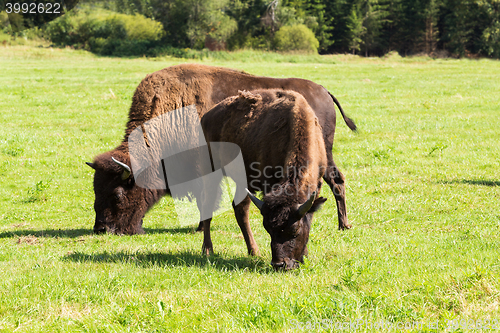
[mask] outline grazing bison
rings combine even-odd
[[[204,115],[201,121],[207,142],[231,142],[240,147],[244,162],[248,186],[251,192],[263,191],[263,202],[249,192],[247,197],[234,207],[236,218],[243,232],[250,253],[257,253],[258,249],[250,230],[248,217],[250,201],[254,202],[263,216],[263,224],[271,237],[272,265],[277,269],[294,269],[307,253],[307,244],[314,211],[318,210],[327,199],[319,197],[324,172],[328,165],[321,127],[314,112],[302,95],[295,92],[277,89],[242,92],[237,96],[227,98]],[[204,250],[208,255],[212,250],[212,243],[210,237],[210,218],[204,221]],[[206,199],[213,202],[207,206],[214,206],[216,196],[207,192]],[[237,187],[237,192],[245,190]]]
[[[344,120],[351,130],[357,129],[354,122],[345,115],[337,100],[324,87],[307,80],[294,78],[282,79],[255,76],[230,69],[194,64],[183,64],[163,69],[147,76],[138,86],[133,96],[125,135],[121,144],[113,150],[97,156],[93,163],[86,163],[95,170],[94,185],[96,218],[93,232],[113,232],[119,234],[132,234],[143,233],[142,219],[147,210],[155,204],[163,195],[170,194],[169,189],[155,190],[139,188],[135,183],[130,168],[131,163],[128,148],[128,138],[132,131],[151,119],[176,109],[195,104],[200,118],[213,106],[228,97],[237,95],[239,90],[248,90],[278,88],[295,91],[303,95],[315,113],[321,126],[328,165],[323,177],[334,193],[338,210],[339,229],[347,229],[351,227],[347,218],[345,195],[344,176],[335,165],[332,155],[336,118],[334,103],[338,106]]]

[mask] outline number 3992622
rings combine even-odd
[[[61,14],[61,3],[37,3],[39,4],[33,3],[6,3],[6,7],[5,9],[7,14],[13,13],[34,14]]]

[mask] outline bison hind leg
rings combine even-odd
[[[338,226],[339,230],[351,229],[352,225],[348,223],[346,203],[345,182],[345,177],[336,166],[330,153],[328,157],[328,167],[324,175],[324,179],[327,183],[331,189],[334,195],[336,202],[338,214]]]

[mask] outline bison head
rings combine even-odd
[[[322,197],[316,198],[316,191],[311,195],[307,201],[301,204],[287,204],[270,194],[266,195],[263,202],[255,197],[252,193],[248,192],[251,199],[258,208],[263,216],[263,224],[265,228],[271,236],[272,266],[277,270],[290,270],[298,267],[299,263],[303,263],[303,258],[307,253],[307,244],[314,211],[318,211],[327,199]]]
[[[136,185],[129,166],[127,165],[128,161],[128,155],[117,151],[113,151],[98,156],[93,163],[86,163],[95,170],[94,181],[95,202],[94,207],[96,214],[95,224],[93,229],[95,233],[111,232],[118,234],[131,234],[144,233],[142,226],[142,219],[148,208],[145,190]]]

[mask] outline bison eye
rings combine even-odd
[[[124,193],[123,194],[123,189],[119,189],[114,192],[112,198],[113,196],[114,201],[118,202],[122,200]]]
[[[289,231],[294,237],[298,236],[298,234],[300,230],[302,224],[300,222],[302,221],[299,221],[294,223],[289,227]]]

